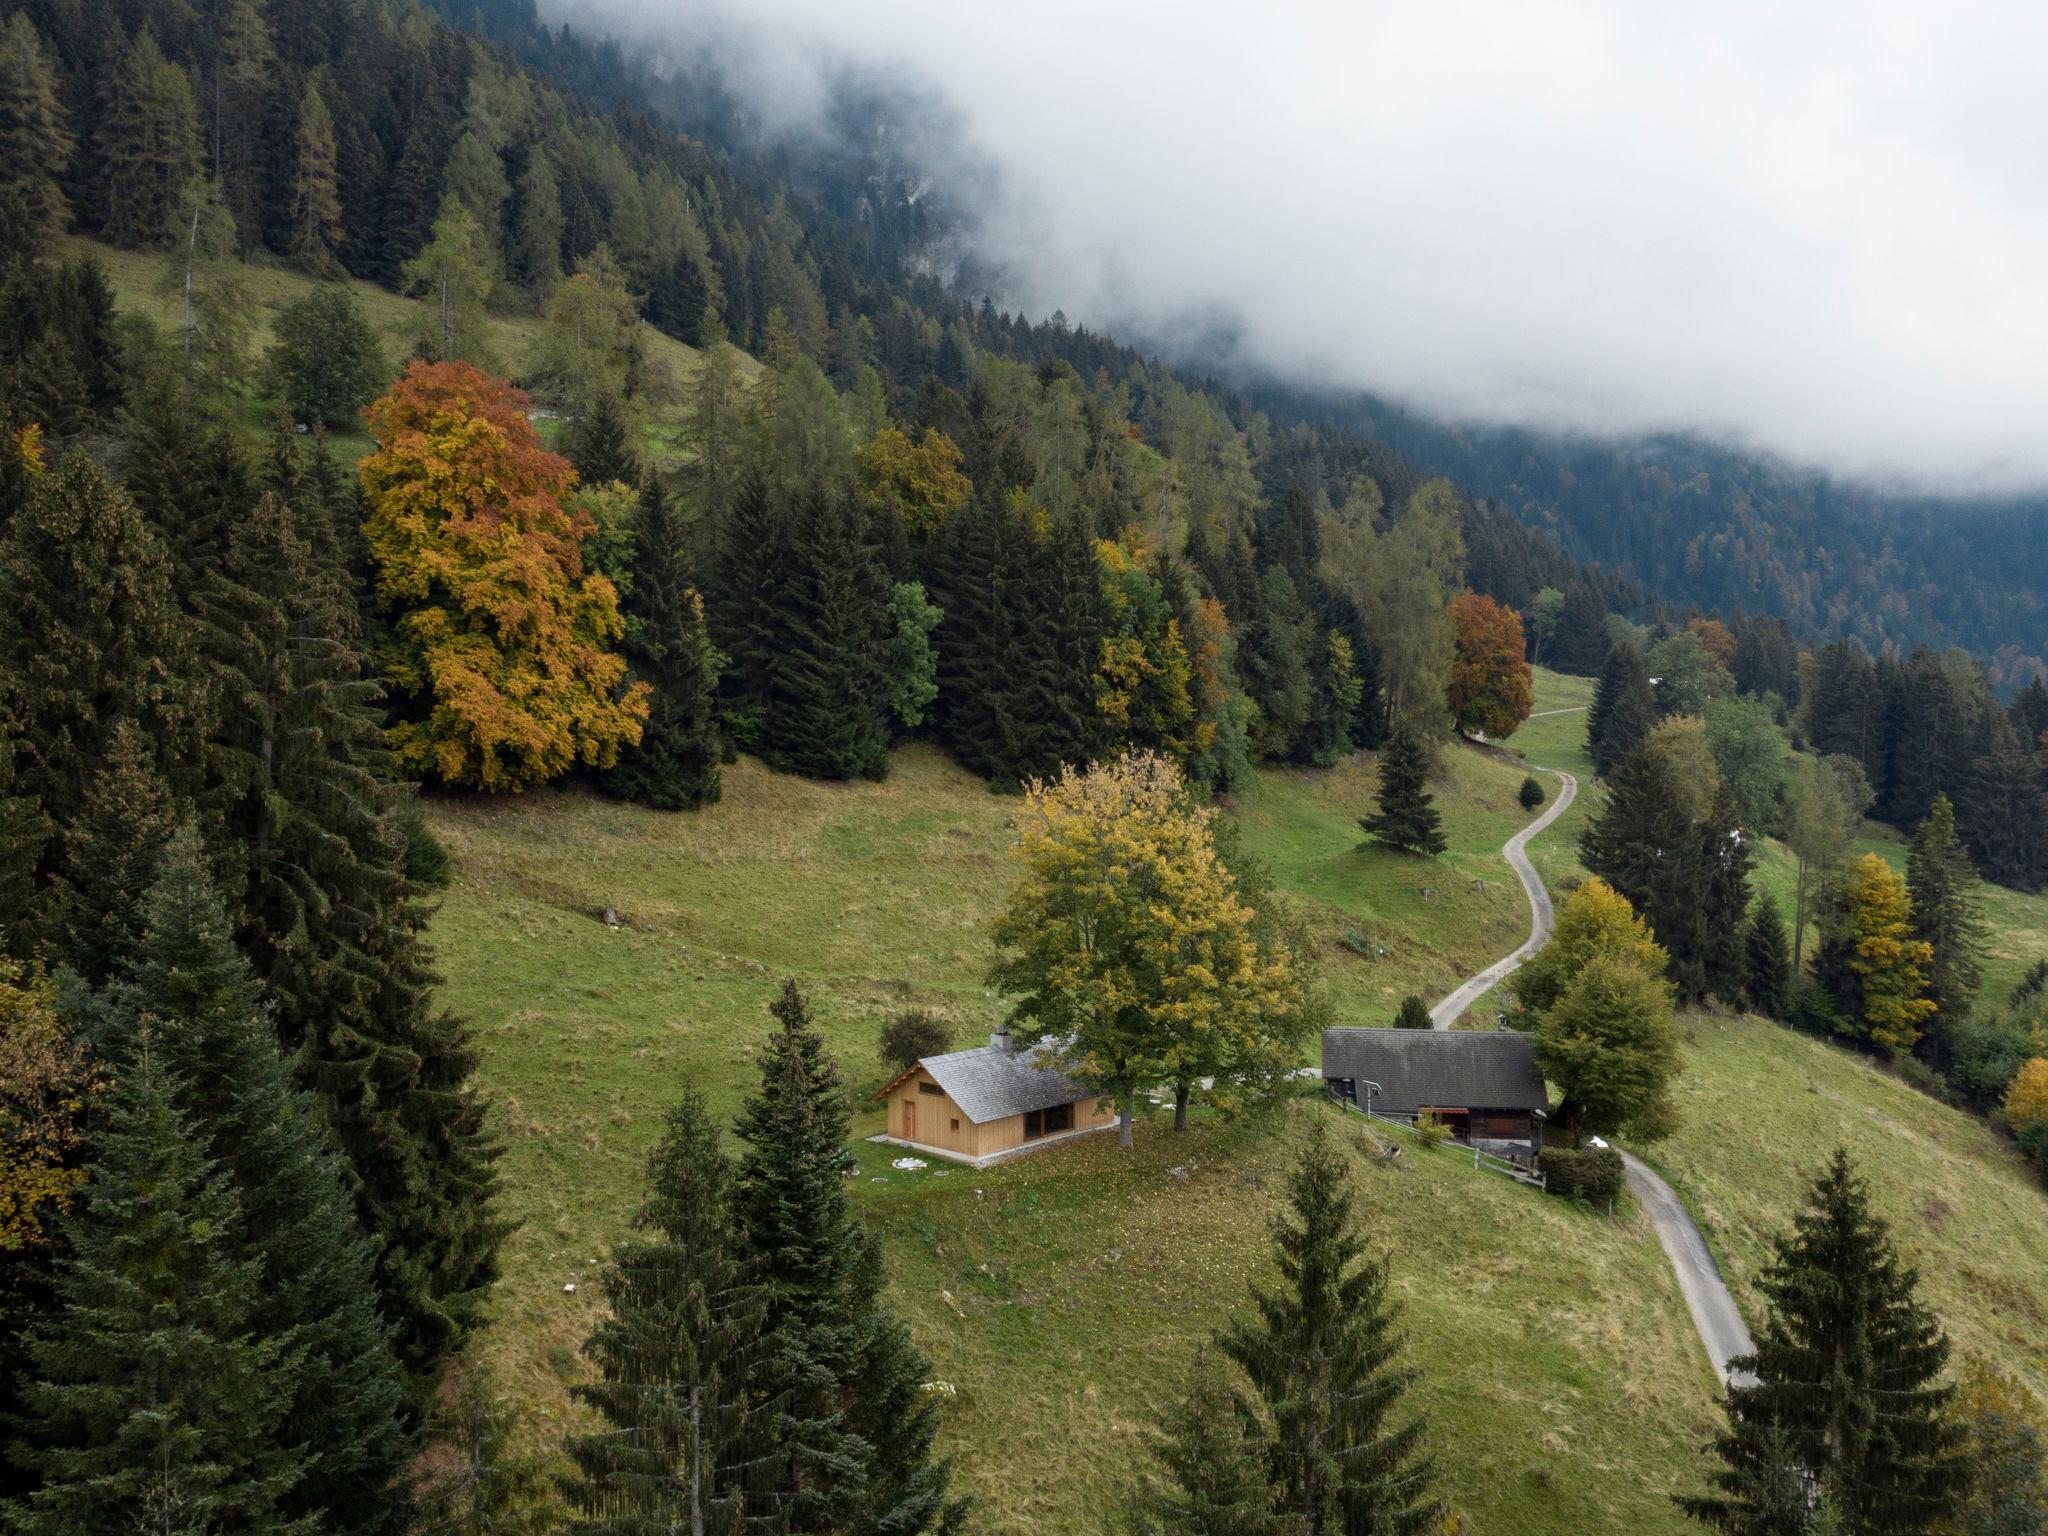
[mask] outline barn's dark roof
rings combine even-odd
[[[1089,1091],[1049,1065],[1041,1065],[1051,1047],[1018,1042],[1007,1050],[995,1044],[923,1058],[919,1063],[972,1121],[979,1124],[1089,1098]]]
[[[1372,1096],[1373,1109],[1409,1115],[1425,1108],[1549,1109],[1545,1083],[1534,1063],[1530,1036],[1521,1033],[1347,1027],[1326,1029],[1322,1038],[1323,1077],[1376,1081],[1380,1090]],[[1357,1089],[1358,1102],[1363,1106],[1367,1096],[1362,1086]]]

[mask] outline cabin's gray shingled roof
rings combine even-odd
[[[1408,1115],[1427,1107],[1548,1110],[1546,1083],[1534,1063],[1530,1036],[1520,1033],[1341,1027],[1324,1030],[1322,1047],[1323,1077],[1375,1081],[1381,1090],[1372,1096],[1373,1109]],[[1357,1101],[1364,1106],[1366,1095],[1360,1087]]]
[[[972,1121],[980,1124],[1087,1098],[1091,1093],[1056,1069],[1038,1063],[1049,1058],[1050,1044],[1018,1042],[1008,1050],[992,1045],[923,1058],[919,1063]]]

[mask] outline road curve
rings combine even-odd
[[[1749,1379],[1728,1369],[1731,1359],[1753,1352],[1752,1338],[1704,1239],[1681,1200],[1665,1181],[1633,1155],[1623,1152],[1627,1182],[1649,1220],[1666,1255],[1713,1368],[1724,1381]],[[1572,803],[1578,786],[1574,775],[1544,768],[1558,777],[1563,787],[1554,804],[1506,842],[1502,854],[1519,877],[1532,911],[1531,937],[1515,951],[1472,977],[1430,1010],[1437,1029],[1449,1029],[1471,1004],[1513,971],[1550,937],[1554,921],[1550,895],[1525,854],[1528,841],[1552,824]]]
[[[1439,1029],[1449,1029],[1476,1000],[1510,974],[1549,939],[1553,922],[1552,904],[1547,889],[1526,856],[1528,840],[1544,831],[1572,805],[1578,782],[1573,774],[1543,768],[1561,781],[1561,791],[1546,810],[1508,840],[1502,854],[1517,874],[1533,913],[1530,938],[1509,955],[1470,978],[1431,1009],[1432,1024]]]

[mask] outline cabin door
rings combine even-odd
[[[903,1100],[901,1104],[901,1128],[899,1133],[902,1139],[915,1141],[916,1137],[917,1123],[916,1104],[914,1100]]]

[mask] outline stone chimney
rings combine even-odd
[[[997,1027],[992,1033],[990,1039],[990,1047],[998,1052],[1009,1053],[1013,1047],[1012,1032],[1006,1023]]]

